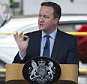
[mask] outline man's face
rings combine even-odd
[[[39,14],[38,23],[39,29],[44,31],[47,32],[51,32],[55,30],[58,20],[58,18],[54,18],[54,14],[53,16],[54,12],[54,11],[52,7],[45,6],[41,6]]]

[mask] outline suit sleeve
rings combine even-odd
[[[13,61],[13,63],[24,63],[24,60],[21,60],[20,55],[19,57],[19,52],[18,52]]]

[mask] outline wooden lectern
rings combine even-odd
[[[6,84],[30,84],[25,80],[24,79],[22,75],[22,71],[24,64],[7,64],[6,67]],[[59,80],[66,80],[73,81],[77,83],[78,83],[78,65],[76,64],[60,64],[61,70],[61,75]],[[61,84],[59,83],[54,83],[57,84]],[[73,84],[75,83],[70,83]]]

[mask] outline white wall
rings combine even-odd
[[[78,14],[87,14],[87,0],[74,0],[74,2],[69,2],[72,0],[54,0],[60,3],[63,11],[61,12],[66,13],[70,13],[73,14],[71,13]]]
[[[87,14],[87,0],[74,0],[74,2],[71,2],[71,0],[14,0],[19,2],[22,1],[23,1],[23,11],[25,15],[38,14],[40,6],[40,3],[44,1],[51,1],[56,2],[60,4],[62,8],[62,13],[64,14],[68,14],[66,13],[71,14]],[[9,0],[0,0],[0,3],[5,3],[9,4]]]
[[[9,0],[0,0],[0,3],[5,4],[9,4]]]
[[[40,8],[40,3],[43,1],[52,1],[56,2],[60,4],[62,8],[62,13],[67,14],[67,13],[72,14],[87,14],[87,0],[74,0],[74,2],[69,2],[72,0],[23,0],[24,3],[23,4],[24,8],[23,6],[24,14],[26,15],[31,14],[29,15],[34,14],[38,14],[39,6]]]

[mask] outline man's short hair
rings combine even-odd
[[[48,6],[53,8],[54,10],[54,18],[59,18],[60,20],[61,14],[61,8],[59,4],[52,2],[43,2],[42,1],[41,6]]]

